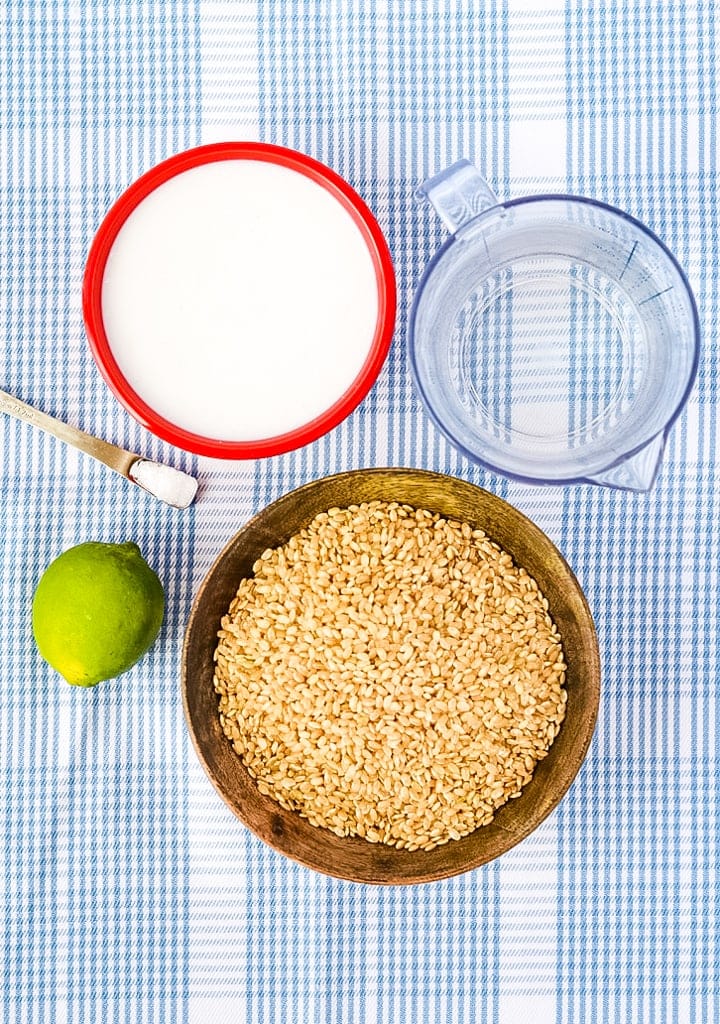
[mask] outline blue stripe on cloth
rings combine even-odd
[[[169,587],[165,623],[157,646],[129,675],[91,691],[72,690],[36,656],[29,634],[28,611],[35,583],[50,560],[71,544],[87,539],[136,540],[165,583],[192,569],[193,517],[163,510],[108,471],[22,424],[2,421],[4,526],[0,538],[3,583],[23,599],[3,601],[16,660],[3,658],[3,701],[8,723],[2,727],[3,878],[14,883],[4,899],[2,1020],[187,1020],[189,965],[187,802],[188,741],[179,713],[179,642],[189,606],[189,585]],[[78,314],[82,265],[89,240],[112,199],[147,166],[135,141],[151,140],[146,154],[153,161],[198,141],[197,9],[186,2],[170,14],[161,3],[137,9],[59,3],[51,5],[6,4],[2,17],[3,77],[2,215],[2,294],[4,387],[69,421],[159,457],[169,452],[128,420],[102,383],[88,355]]]
[[[687,954],[693,967],[689,988],[693,1020],[720,1019],[720,951],[718,947],[718,873],[717,848],[720,777],[717,738],[720,733],[720,703],[707,700],[711,693],[717,694],[718,662],[717,649],[718,601],[716,538],[719,517],[717,475],[717,410],[719,402],[716,353],[709,335],[706,357],[700,362],[699,387],[703,400],[699,408],[698,499],[689,529],[690,567],[692,575],[691,622],[701,624],[692,652],[693,661],[697,668],[697,698],[691,702],[691,739],[696,758],[693,762],[692,792],[697,795],[692,805],[693,835],[691,874],[699,890],[693,909],[693,923]],[[702,129],[700,135],[700,194],[710,198],[699,205],[699,253],[717,252],[720,245],[720,192],[717,113],[719,96],[714,54],[718,43],[717,11],[703,5],[698,11],[698,96]],[[703,259],[700,268],[700,291],[698,300],[708,325],[716,325],[719,314],[720,276],[717,259]]]
[[[689,450],[685,433],[672,432],[655,491],[639,500],[593,490],[582,502],[574,492],[566,493],[563,544],[594,605],[604,646],[604,703],[594,747],[576,786],[559,810],[558,1021],[612,1020],[701,1021],[717,1018],[717,960],[712,966],[703,955],[717,917],[717,894],[708,897],[716,858],[713,827],[702,828],[716,813],[716,752],[702,742],[697,709],[712,662],[705,629],[695,632],[707,601],[717,602],[717,582],[705,574],[714,515],[684,520],[688,490],[698,487],[697,509],[713,507],[714,458],[702,446],[713,447],[714,418],[702,410],[713,405],[717,376],[705,357],[701,365],[697,455]],[[715,18],[697,9],[625,5],[609,27],[600,9],[567,8],[568,100],[569,115],[568,180],[571,189],[617,202],[656,229],[699,283],[699,307],[716,302],[717,280],[714,264],[697,258],[718,246],[717,219],[709,223],[704,210],[717,208],[706,201],[700,213],[702,238],[690,249],[692,197],[709,192],[699,181],[680,109],[697,110],[702,138],[714,107],[703,95],[705,82],[715,81],[686,45],[688,39],[714,42]],[[689,809],[693,793],[702,793],[701,809]],[[617,166],[623,152],[634,152],[632,164]],[[694,687],[686,684],[688,663],[693,665]],[[565,949],[583,950],[583,956],[562,956]],[[571,823],[579,819],[587,824],[580,834]],[[700,812],[694,828],[687,818]]]

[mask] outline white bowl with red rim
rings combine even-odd
[[[386,360],[395,326],[396,284],[390,251],[376,218],[356,191],[332,169],[295,150],[259,142],[228,142],[201,146],[176,155],[150,169],[124,192],[107,213],[90,247],[83,285],[83,311],[91,351],[106,382],[124,407],[150,432],[184,450],[206,456],[229,459],[254,459],[293,450],[321,437],[347,417],[367,395]]]

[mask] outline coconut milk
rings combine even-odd
[[[268,438],[301,427],[326,411],[344,394],[358,376],[370,352],[378,320],[378,285],[370,250],[352,215],[326,188],[302,174],[283,166],[252,160],[223,160],[196,166],[164,182],[135,208],[123,225],[110,251],[103,279],[102,308],[105,331],[117,365],[133,389],[154,410],[178,427],[209,438],[237,442]]]

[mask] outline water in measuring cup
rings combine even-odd
[[[560,197],[540,197],[499,206],[471,219],[439,254],[420,287],[411,320],[411,362],[426,407],[450,440],[471,457],[511,475],[544,482],[607,478],[610,469],[647,445],[646,463],[628,472],[628,486],[647,487],[662,449],[662,434],[686,398],[697,360],[696,314],[683,272],[653,235],[636,222],[591,201]]]
[[[424,183],[417,194],[429,200],[452,235],[428,267],[416,295],[410,320],[409,343],[411,365],[423,404],[449,441],[472,459],[508,475],[539,483],[591,481],[638,490],[651,487],[667,432],[687,398],[697,369],[699,331],[694,299],[682,269],[662,241],[633,217],[605,204],[579,196],[541,195],[501,202],[468,160],[461,160]]]
[[[521,258],[489,275],[469,292],[454,321],[449,348],[449,372],[457,398],[480,431],[529,455],[548,458],[599,441],[617,428],[637,401],[648,372],[648,336],[637,305],[615,279],[588,264],[560,255],[544,255]]]

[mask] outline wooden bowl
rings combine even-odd
[[[366,883],[399,885],[424,882],[451,877],[493,860],[523,840],[550,814],[570,787],[585,757],[596,722],[600,688],[600,663],[596,634],[588,604],[569,566],[546,535],[520,512],[496,496],[465,481],[430,472],[410,469],[367,469],[322,478],[290,492],[261,511],[242,528],[220,554],[200,587],[189,619],[183,651],[182,682],[185,715],[196,752],[216,790],[242,822],[270,847],[306,866],[335,877]],[[236,592],[240,578],[252,575],[252,566],[264,549],[281,545],[322,511],[376,499],[402,502],[466,522],[483,530],[537,580],[562,639],[566,663],[567,710],[565,719],[547,757],[538,763],[533,777],[520,796],[503,805],[491,823],[463,838],[427,851],[407,851],[355,837],[342,838],[281,807],[271,798],[262,795],[222,731],[213,683],[213,658],[220,622]]]

